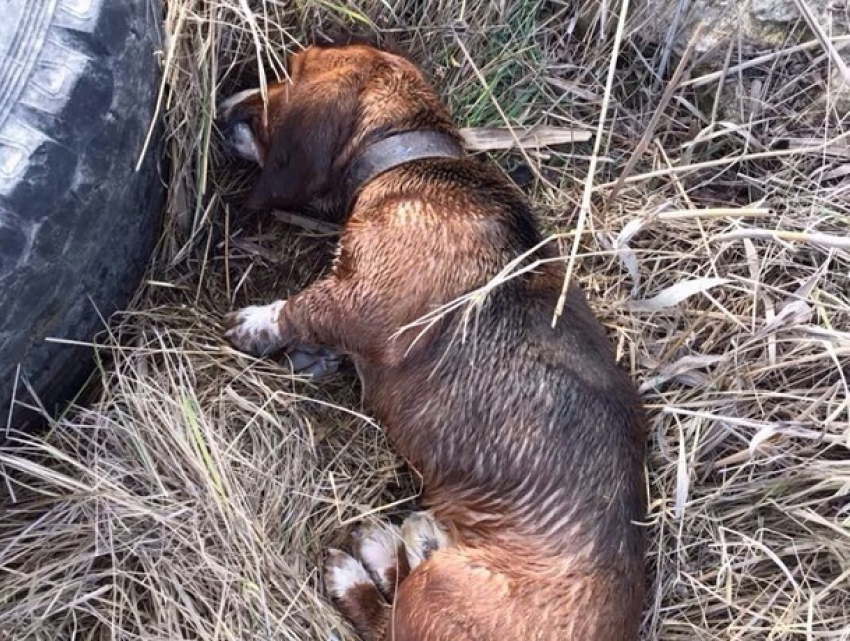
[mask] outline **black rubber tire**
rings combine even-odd
[[[91,341],[109,315],[126,304],[144,272],[157,232],[165,193],[161,173],[161,137],[156,130],[139,171],[135,171],[154,115],[160,74],[157,56],[161,49],[161,0],[6,0],[0,18],[0,441],[9,416],[13,391],[19,371],[51,412],[78,391],[93,362],[91,348],[45,341],[49,337],[72,341]],[[15,404],[10,425],[21,429],[33,416]],[[20,380],[15,399],[32,402]]]

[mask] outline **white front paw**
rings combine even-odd
[[[336,549],[329,549],[325,565],[324,578],[326,588],[333,598],[344,599],[350,591],[367,586],[375,587],[373,580],[362,563],[350,555]]]
[[[285,301],[277,301],[268,305],[262,306],[250,306],[226,315],[224,321],[226,331],[224,335],[234,346],[241,351],[258,356],[266,355],[280,349],[285,346],[280,317]]]

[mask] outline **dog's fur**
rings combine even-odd
[[[504,639],[576,641],[624,641],[636,639],[644,590],[643,540],[640,522],[645,516],[644,417],[634,386],[614,362],[608,338],[577,289],[570,289],[564,314],[553,329],[551,320],[564,278],[563,265],[543,241],[525,197],[494,167],[469,157],[422,160],[402,165],[367,182],[348,210],[332,273],[286,301],[229,314],[227,335],[237,347],[259,353],[303,343],[326,346],[351,356],[362,380],[366,405],[384,427],[398,451],[423,477],[425,504],[448,537],[419,564],[403,562],[394,546],[384,547],[399,564],[391,608],[385,605],[372,567],[338,551],[332,554],[326,579],[347,615],[365,638],[407,640]],[[359,151],[397,131],[434,130],[462,139],[440,100],[415,66],[402,56],[358,44],[311,47],[290,58],[291,83],[270,87],[267,107],[256,93],[226,104],[223,126],[226,133],[248,123],[263,170],[248,202],[252,208],[299,208],[321,200],[343,209],[353,196],[345,186],[346,171]],[[507,264],[526,253],[540,264],[426,325],[416,324],[423,316],[488,284]]]

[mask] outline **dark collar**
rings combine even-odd
[[[435,158],[460,158],[464,156],[464,149],[453,136],[443,132],[426,130],[397,133],[368,146],[353,160],[347,173],[346,186],[350,203],[367,183],[388,170],[413,161]]]

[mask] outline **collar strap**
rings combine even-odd
[[[460,158],[464,156],[464,149],[455,138],[445,132],[430,131],[411,131],[394,134],[369,146],[353,160],[347,176],[347,185],[351,200],[370,181],[386,171],[413,161],[437,158]]]

